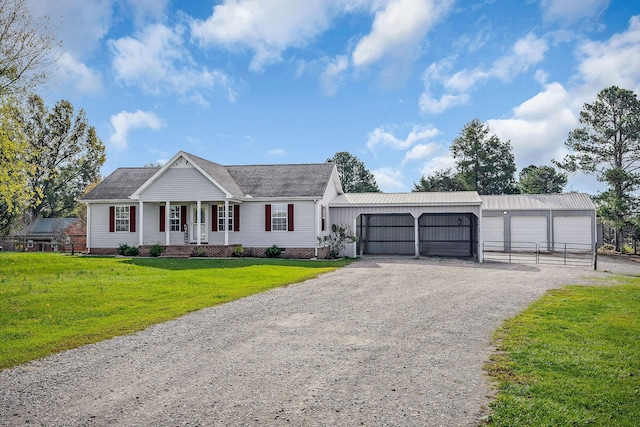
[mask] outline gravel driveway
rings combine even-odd
[[[225,425],[408,425],[449,426],[477,425],[488,405],[490,389],[481,367],[491,352],[491,333],[504,319],[514,315],[548,289],[569,283],[587,283],[594,277],[609,274],[572,267],[516,265],[428,259],[376,258],[357,261],[349,266],[314,279],[187,315],[177,320],[154,326],[134,335],[116,338],[0,372],[0,425],[92,426]],[[606,260],[601,260],[600,269],[607,269]]]

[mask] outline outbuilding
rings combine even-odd
[[[578,193],[535,195],[499,195],[481,196],[474,192],[418,192],[414,193],[348,193],[340,195],[329,203],[330,223],[350,225],[357,236],[357,242],[348,246],[345,251],[347,256],[383,254],[423,256],[470,257],[482,262],[486,253],[528,252],[535,254],[542,252],[576,252],[593,253],[596,233],[596,209],[588,194]]]
[[[330,202],[329,206],[332,224],[350,224],[358,237],[358,241],[347,249],[347,256],[353,256],[371,254],[386,254],[422,256],[448,256],[481,258],[479,251],[479,231],[482,201],[477,192],[414,192],[410,193],[345,193]]]
[[[582,193],[565,193],[560,194],[494,195],[482,195],[483,251],[496,251],[551,252],[558,251],[581,252],[593,252],[596,233],[596,209],[589,195]]]

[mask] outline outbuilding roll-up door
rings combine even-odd
[[[511,250],[535,251],[539,242],[548,242],[547,231],[547,216],[513,216],[511,219]]]
[[[553,220],[554,250],[564,250],[566,244],[567,251],[584,251],[586,252],[591,250],[592,234],[592,218],[588,216],[556,216]]]
[[[484,245],[484,250],[491,251],[500,251],[504,250],[504,219],[501,215],[500,217],[483,217],[482,222],[482,233]]]

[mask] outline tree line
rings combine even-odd
[[[0,240],[15,228],[23,227],[39,217],[63,217],[76,215],[76,200],[90,184],[100,179],[100,169],[105,161],[105,146],[97,135],[94,126],[90,126],[83,109],[76,111],[70,101],[60,100],[49,110],[42,98],[34,92],[47,80],[47,69],[56,62],[59,43],[52,37],[47,18],[36,19],[29,12],[25,0],[3,0],[0,4]]]
[[[52,37],[47,18],[35,19],[29,12],[25,0],[2,0],[0,4],[0,240],[21,223],[37,217],[57,217],[77,214],[76,199],[100,178],[100,169],[106,160],[105,147],[82,109],[76,111],[69,101],[60,100],[50,109],[34,91],[46,82],[48,68],[56,62],[59,43]],[[500,141],[480,119],[474,119],[464,125],[458,137],[452,141],[450,149],[455,162],[455,169],[444,169],[422,177],[414,185],[413,191],[452,191],[469,190],[484,194],[543,193],[561,193],[567,182],[567,174],[580,171],[594,176],[606,185],[606,190],[594,196],[599,216],[616,230],[616,250],[621,251],[625,233],[640,238],[640,199],[637,192],[640,187],[640,102],[633,91],[612,86],[602,90],[593,103],[586,103],[580,113],[581,127],[570,132],[565,143],[569,153],[564,159],[551,161],[555,167],[530,165],[523,169],[515,181],[516,168],[510,141]],[[327,160],[336,163],[343,189],[348,192],[371,192],[380,191],[372,174],[358,158],[346,152],[339,152]]]
[[[567,185],[567,173],[582,172],[595,177],[606,185],[606,190],[592,197],[596,205],[599,218],[615,230],[615,249],[622,252],[625,235],[630,235],[636,240],[640,239],[640,198],[638,194],[640,187],[640,102],[634,91],[612,86],[601,90],[593,103],[585,103],[579,117],[581,127],[569,132],[565,145],[569,152],[564,159],[551,159],[552,166],[529,165],[521,170],[517,182],[515,178],[516,167],[510,141],[501,141],[496,135],[492,135],[488,126],[476,118],[465,124],[459,135],[451,143],[450,150],[455,162],[455,169],[444,169],[420,178],[413,188],[413,192],[476,191],[480,194],[538,194],[561,193]],[[379,191],[373,176],[359,159],[344,151],[327,160],[336,162],[343,188],[346,192]]]

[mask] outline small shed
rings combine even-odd
[[[596,208],[588,194],[580,193],[564,193],[562,194],[489,195],[480,196],[482,200],[482,231],[483,251],[528,251],[536,252],[555,251],[590,252],[594,250],[596,235]]]
[[[25,227],[12,235],[14,250],[18,251],[41,252],[56,252],[69,250],[78,251],[86,251],[86,231],[84,222],[78,218],[38,218],[31,224]]]

